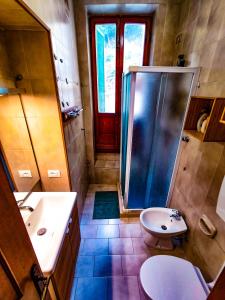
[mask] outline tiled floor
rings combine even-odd
[[[139,223],[139,218],[131,218],[108,220],[93,220],[92,218],[94,203],[94,192],[88,192],[81,221],[81,235],[82,239],[76,268],[73,288],[71,296],[71,300],[134,300],[143,300],[148,298],[142,292],[139,281],[139,271],[142,264],[149,256],[156,254],[156,250],[150,250],[145,244],[143,238],[145,234]],[[177,253],[169,253],[174,255],[183,256],[183,252],[179,249]]]

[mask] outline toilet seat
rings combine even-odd
[[[188,261],[177,257],[166,255],[158,255],[150,258],[145,261],[142,266],[140,270],[140,278],[141,284],[145,292],[151,299],[156,300],[191,300],[195,299],[202,300],[206,300],[209,293],[209,289],[199,269],[194,266]]]

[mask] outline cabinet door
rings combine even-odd
[[[79,248],[80,242],[80,236],[79,219],[78,214],[77,203],[75,203],[75,205],[73,209],[73,211],[71,215],[70,232],[69,230],[70,234],[71,249],[72,253],[73,261],[75,263],[77,256]]]
[[[62,300],[68,299],[67,297],[69,294],[69,290],[71,286],[71,283],[73,276],[72,272],[74,268],[72,259],[70,242],[69,237],[69,232],[65,234],[63,245],[58,260],[55,271],[54,271],[52,280],[53,282],[54,287],[59,299]]]

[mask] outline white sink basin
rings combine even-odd
[[[170,216],[174,214],[174,210],[169,208],[164,208],[155,207],[147,209],[146,209],[141,213],[140,217],[140,221],[142,225],[145,229],[148,232],[154,235],[163,238],[165,235],[165,237],[169,237],[176,236],[183,233],[187,231],[187,227],[185,222],[182,216],[180,216],[180,220],[177,220],[173,217]]]
[[[36,254],[42,270],[45,275],[50,275],[54,268],[60,249],[64,235],[67,229],[69,220],[76,198],[76,193],[58,192],[48,192],[44,193],[38,192],[37,193],[33,193],[29,196],[24,205],[34,207],[34,212],[27,214],[22,214],[22,216]]]

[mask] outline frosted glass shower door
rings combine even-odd
[[[126,113],[131,119],[128,130],[128,139],[127,143],[126,176],[122,182],[123,188],[125,183],[125,187],[123,191],[124,201],[124,206],[129,209],[137,209],[151,207],[165,207],[167,202],[172,180],[183,127],[184,119],[194,75],[194,71],[184,72],[153,72],[135,72],[134,95],[131,99],[130,111]]]
[[[143,208],[145,204],[146,192],[146,187],[148,178],[148,174],[151,156],[151,152],[154,133],[155,122],[155,118],[157,107],[157,102],[161,81],[161,73],[137,73],[136,78],[135,87],[134,104],[133,117],[133,128],[129,129],[133,131],[132,134],[131,158],[130,163],[130,174],[129,183],[128,202],[125,198],[127,208]]]
[[[188,100],[193,77],[193,73],[163,73],[161,81],[161,91],[158,99],[154,133],[150,164],[149,169],[144,207],[165,207],[167,202],[169,192],[179,146]]]
[[[121,135],[121,188],[122,194],[124,197],[125,189],[126,170],[127,154],[127,148],[128,132],[129,112],[130,111],[131,83],[132,74],[128,74],[124,76],[123,77],[123,81],[122,100],[123,98],[122,105],[122,114]]]

